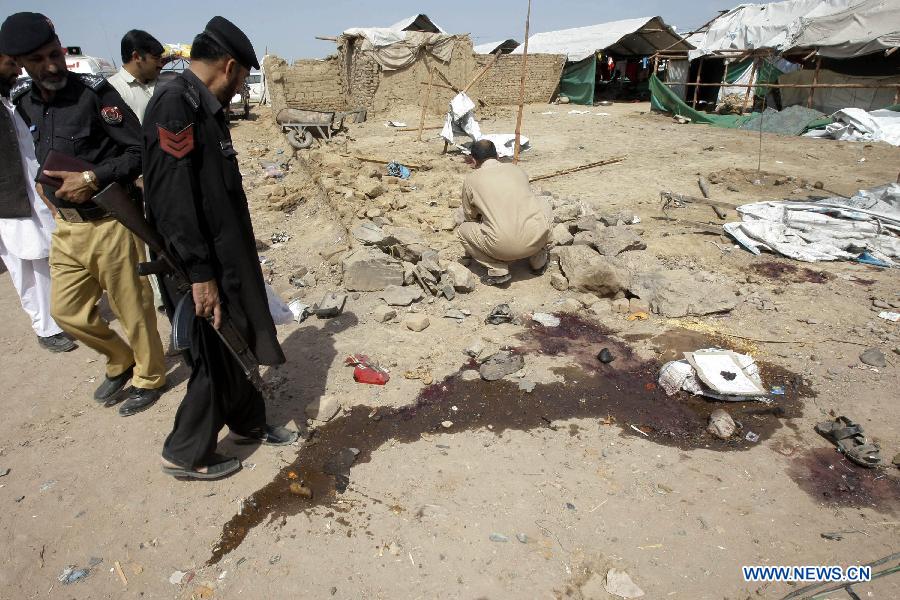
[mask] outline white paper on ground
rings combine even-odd
[[[700,350],[698,351],[685,353],[685,358],[694,369],[700,381],[714,391],[720,394],[739,396],[753,396],[766,394],[760,383],[751,378],[749,373],[744,370],[753,363],[751,357],[724,350]],[[730,380],[726,378],[726,374],[734,376]],[[748,365],[747,358],[751,361]]]
[[[290,323],[294,318],[293,313],[272,288],[269,284],[265,284],[269,310],[275,324],[280,325]]]

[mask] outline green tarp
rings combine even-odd
[[[592,105],[594,100],[594,93],[597,61],[595,55],[578,62],[566,64],[560,82],[560,94],[569,98],[570,103],[586,105]]]
[[[759,84],[766,83],[778,83],[778,77],[784,73],[773,64],[767,60],[761,59],[758,64],[755,83]],[[731,63],[728,64],[725,79],[726,83],[734,83],[739,80],[752,68],[753,60],[749,59],[744,61]],[[757,97],[762,98],[765,94],[767,88],[756,87],[753,92]]]

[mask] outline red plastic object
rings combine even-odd
[[[361,383],[379,385],[385,385],[390,379],[389,373],[374,362],[366,355],[359,354],[350,356],[345,359],[346,365],[355,367],[353,375],[356,382]]]

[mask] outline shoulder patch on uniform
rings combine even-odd
[[[88,87],[95,91],[100,90],[107,82],[105,78],[99,75],[82,73],[78,75],[79,79]]]
[[[11,88],[10,93],[10,100],[14,102],[31,90],[32,86],[32,81],[30,78],[21,81],[17,83]]]
[[[198,91],[194,87],[189,85],[183,92],[183,97],[187,100],[194,110],[198,109],[200,105],[200,97]]]
[[[177,159],[183,158],[194,149],[194,133],[193,124],[189,124],[178,132],[171,131],[160,125],[157,125],[160,148],[165,152]]]
[[[123,111],[116,106],[104,106],[100,112],[103,119],[108,125],[118,125],[123,122]]]

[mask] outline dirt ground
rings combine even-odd
[[[161,474],[157,460],[190,374],[177,357],[169,359],[169,389],[153,409],[126,420],[90,399],[104,368],[96,353],[83,347],[61,356],[40,351],[6,274],[0,276],[0,312],[9,320],[0,332],[4,415],[0,427],[0,520],[0,598],[611,598],[602,585],[609,568],[624,569],[649,598],[731,599],[780,598],[801,586],[744,582],[741,565],[859,565],[899,551],[900,479],[890,461],[900,450],[898,325],[878,318],[872,301],[900,301],[897,273],[853,263],[804,264],[769,255],[752,256],[719,232],[722,221],[706,205],[675,209],[665,221],[658,194],[665,190],[698,196],[697,176],[714,174],[711,196],[728,207],[763,199],[845,194],[898,179],[900,148],[797,138],[678,124],[640,104],[618,104],[577,115],[564,106],[527,106],[523,131],[533,141],[521,164],[532,176],[624,154],[622,163],[537,182],[534,189],[577,200],[594,212],[630,211],[647,249],[635,254],[648,264],[696,272],[699,290],[714,280],[735,292],[735,309],[703,317],[634,319],[609,309],[609,301],[551,287],[548,279],[517,265],[511,285],[417,303],[388,323],[377,322],[378,293],[350,294],[343,316],[278,327],[289,362],[264,373],[278,396],[269,409],[271,422],[307,428],[305,405],[334,397],[343,411],[313,434],[307,445],[277,449],[240,444],[225,434],[219,450],[242,458],[245,469],[224,481],[180,482]],[[426,141],[384,127],[388,118],[418,124],[418,111],[412,107],[355,124],[329,144],[293,155],[263,108],[233,127],[267,278],[283,298],[317,302],[326,291],[341,291],[341,259],[360,212],[418,229],[446,262],[462,256],[452,232],[452,208],[467,168],[458,154],[441,155],[442,143],[430,129]],[[751,354],[762,364],[765,385],[787,388],[774,405],[717,403],[662,393],[654,383],[659,366],[683,352],[717,344]],[[831,414],[851,416],[882,448],[888,467],[869,471],[850,464],[812,429]],[[513,347],[525,358],[525,370],[498,382],[473,381],[460,372],[474,364],[463,351],[477,341],[487,348]],[[337,157],[344,153],[430,166],[403,184],[382,179],[386,194],[364,201],[345,182],[381,173],[382,166]],[[544,329],[525,318],[522,324],[485,325],[484,318],[501,301],[520,314],[541,311],[563,315],[561,327]],[[365,353],[391,370],[385,387],[355,383],[344,357]],[[720,443],[704,431],[709,410],[725,406],[745,428],[736,439]],[[900,574],[853,586],[860,598],[900,598]],[[333,490],[342,477],[321,473],[346,447],[360,450],[343,494]],[[514,131],[514,109],[481,110],[482,130],[494,134]],[[888,359],[886,368],[865,367],[857,357],[868,347],[878,347]],[[262,159],[287,163],[284,180],[263,179]],[[404,327],[407,310],[428,315],[431,325],[420,333]],[[90,569],[88,577],[65,586],[57,579],[67,566]],[[472,312],[460,322],[442,317],[450,307]],[[313,489],[311,500],[290,493],[291,482]],[[607,366],[593,358],[605,346],[617,359]],[[741,437],[746,430],[761,435],[755,444]]]

